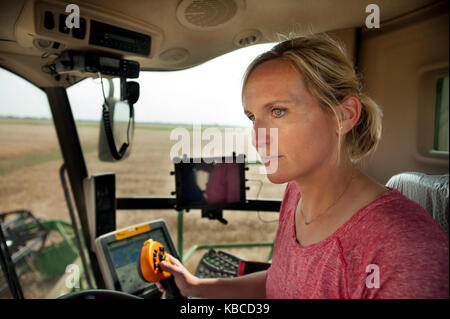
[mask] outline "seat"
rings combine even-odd
[[[405,172],[392,176],[385,186],[396,188],[404,195],[419,204],[427,210],[448,236],[449,232],[449,174],[439,175],[431,175],[415,172]]]

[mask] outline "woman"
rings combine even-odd
[[[387,188],[370,179],[355,167],[355,163],[375,149],[381,134],[381,111],[376,103],[363,93],[353,67],[341,47],[327,36],[311,36],[285,41],[257,58],[249,67],[244,78],[242,97],[245,113],[254,124],[255,145],[267,166],[275,163],[277,169],[267,174],[272,183],[288,183],[282,203],[272,263],[269,270],[231,279],[201,279],[190,274],[177,259],[174,265],[163,263],[162,268],[172,273],[182,295],[213,298],[448,298],[448,238],[424,209],[392,188]],[[275,138],[269,134],[269,128],[277,128],[278,154],[266,154]]]

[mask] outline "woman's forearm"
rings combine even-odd
[[[232,278],[199,278],[193,289],[192,294],[195,297],[217,299],[252,299],[265,298],[265,289],[266,271],[260,271],[248,275]]]

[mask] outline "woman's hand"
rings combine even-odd
[[[171,260],[172,264],[164,261],[160,263],[161,270],[171,273],[174,277],[175,282],[182,295],[186,297],[189,296],[196,296],[195,288],[198,283],[199,279],[190,273],[179,260],[168,254],[169,259]],[[164,292],[165,290],[160,281],[155,283],[159,291]]]
[[[185,297],[193,297],[219,299],[220,298],[265,298],[265,287],[266,271],[262,271],[234,278],[199,278],[193,275],[183,266],[181,262],[172,256],[168,255],[172,263],[166,262],[160,262],[161,269],[170,273],[173,275],[175,283],[180,291],[181,295]],[[155,284],[162,293],[165,290],[160,281]]]

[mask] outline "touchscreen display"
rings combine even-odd
[[[150,284],[140,278],[137,268],[137,260],[140,255],[140,252],[145,241],[151,238],[156,241],[163,243],[164,247],[168,247],[163,231],[157,228],[149,232],[136,236],[118,241],[108,244],[108,248],[109,254],[121,287],[122,291],[132,294],[149,286]]]
[[[215,164],[199,163],[185,163],[180,165],[181,181],[181,190],[182,202],[184,206],[199,205],[208,205],[236,203],[241,201],[241,187],[239,163],[219,163]]]

